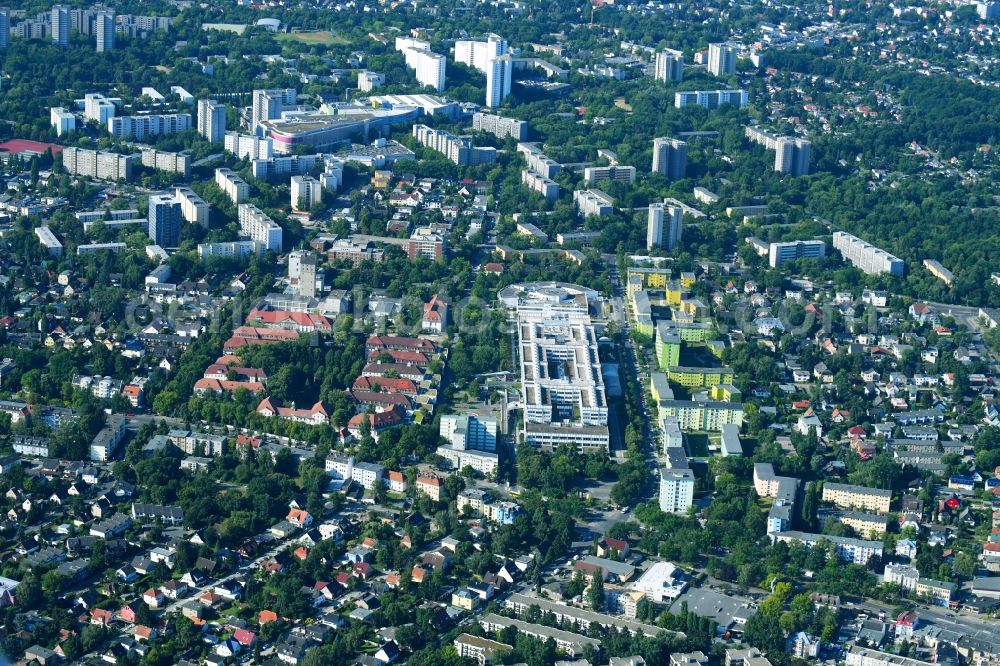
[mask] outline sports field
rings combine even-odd
[[[341,36],[332,33],[328,31],[310,31],[308,32],[303,32],[283,33],[276,35],[276,38],[283,41],[295,41],[307,44],[333,45],[336,44],[348,44],[349,40]]]

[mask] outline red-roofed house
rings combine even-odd
[[[380,433],[389,428],[402,424],[405,418],[403,410],[394,405],[391,409],[381,412],[377,412],[373,414],[367,413],[358,414],[351,418],[348,423],[348,430],[349,434],[357,439],[362,438],[362,425],[364,421],[368,421],[370,428],[370,434],[377,443]]]
[[[406,480],[404,475],[400,472],[392,470],[389,470],[387,474],[388,490],[392,492],[401,493],[405,492],[406,488]]]
[[[396,378],[388,377],[361,376],[356,379],[352,385],[352,389],[362,391],[378,391],[390,393],[398,393],[414,397],[418,394],[418,388],[416,383],[411,379],[400,377]]]
[[[155,640],[157,633],[155,629],[144,625],[137,625],[134,629],[134,635],[137,641],[150,641]]]
[[[442,333],[446,329],[448,321],[448,303],[436,293],[429,302],[425,304],[421,322],[423,330],[438,334]]]
[[[277,417],[297,422],[313,425],[319,425],[330,422],[330,411],[323,401],[316,402],[310,409],[300,409],[281,407],[279,402],[273,398],[269,397],[262,400],[255,411],[265,417]]]
[[[287,513],[286,520],[301,528],[309,527],[313,523],[313,518],[310,513],[304,510],[293,508]]]
[[[442,485],[441,479],[435,476],[426,475],[422,475],[417,477],[415,484],[416,492],[426,495],[435,501],[440,501],[440,496]]]
[[[369,363],[375,363],[381,358],[387,362],[396,364],[413,366],[425,368],[430,364],[430,360],[426,354],[422,352],[391,350],[374,350],[369,352],[367,359]]]
[[[389,350],[420,352],[431,355],[435,350],[435,344],[429,340],[422,338],[413,338],[393,336],[380,336],[372,335],[366,341],[366,349],[370,354],[372,351]]]
[[[616,539],[610,537],[606,537],[598,543],[597,552],[598,557],[613,559],[623,559],[627,557],[630,551],[628,542],[624,540]]]
[[[246,629],[239,628],[234,632],[232,637],[243,646],[248,648],[252,648],[256,640],[256,636],[255,633]]]
[[[268,610],[262,610],[258,615],[258,624],[262,626],[263,625],[269,622],[274,622],[278,620],[278,616],[274,611]]]
[[[144,392],[142,387],[131,384],[123,386],[122,394],[129,402],[132,406],[137,408],[142,406],[143,402]]]
[[[325,316],[316,314],[278,310],[259,310],[255,308],[247,316],[246,322],[250,326],[262,328],[271,328],[282,329],[304,333],[310,333],[315,332],[328,333],[332,331],[332,324]]]

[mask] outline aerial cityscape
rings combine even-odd
[[[168,0],[39,1],[0,8],[0,502],[0,665],[370,666],[1000,666],[1000,0],[638,2],[634,0],[316,0],[216,3]]]

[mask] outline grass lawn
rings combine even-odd
[[[310,31],[307,32],[281,33],[275,36],[278,40],[285,41],[295,41],[307,44],[333,45],[337,44],[344,45],[350,44],[350,40],[342,36],[334,34],[328,31]]]

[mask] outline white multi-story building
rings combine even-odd
[[[584,170],[584,180],[589,185],[593,185],[601,181],[611,181],[634,182],[636,175],[636,169],[632,166],[613,166],[587,167]]]
[[[670,469],[665,467],[660,469],[659,494],[659,506],[662,511],[669,513],[686,513],[693,503],[694,476],[693,471],[687,468],[679,469]]]
[[[280,253],[282,249],[282,242],[283,232],[281,227],[262,211],[252,204],[243,203],[238,205],[238,216],[241,232],[252,240],[258,242],[264,249]]]
[[[234,131],[224,133],[224,149],[234,154],[241,159],[269,159],[273,157],[273,142],[270,137],[262,138],[250,135],[244,135]]]
[[[485,105],[490,108],[499,107],[511,92],[511,83],[513,68],[512,58],[508,55],[501,55],[489,60],[486,69],[486,98]]]
[[[462,40],[455,41],[455,62],[464,64],[486,73],[490,60],[508,53],[508,43],[501,37],[494,34],[488,34],[486,41]]]
[[[106,52],[115,48],[116,27],[114,11],[108,10],[101,10],[96,13],[95,18],[96,48],[96,52]]]
[[[311,176],[305,175],[291,176],[290,195],[292,210],[298,212],[306,212],[321,201],[322,197],[322,186],[320,182]]]
[[[769,265],[776,268],[782,266],[785,262],[801,258],[821,258],[825,257],[826,243],[821,240],[808,240],[806,241],[794,241],[773,243],[769,243]]]
[[[736,46],[728,43],[713,43],[709,45],[708,62],[708,72],[712,75],[718,77],[729,76],[735,74],[736,70],[736,64],[737,50]]]
[[[378,482],[384,478],[385,474],[385,468],[381,465],[376,463],[360,462],[354,462],[351,474],[351,479],[359,484],[367,490],[373,489]]]
[[[665,49],[655,55],[654,76],[655,80],[663,82],[678,82],[682,80],[683,76],[683,52],[670,49]]]
[[[675,108],[683,108],[687,106],[701,106],[707,109],[715,109],[724,105],[733,105],[739,108],[745,108],[748,101],[748,93],[744,90],[695,90],[695,91],[675,92]]]
[[[887,273],[891,275],[903,275],[905,267],[903,260],[852,235],[839,231],[833,233],[833,247],[841,252],[845,260],[867,274],[878,274]]]
[[[10,23],[10,9],[5,7],[6,8],[0,8],[0,50],[4,50],[8,48],[9,44],[11,30]]]
[[[661,247],[671,250],[678,246],[682,237],[683,217],[683,212],[681,208],[663,203],[651,203],[648,211],[647,234],[647,249],[652,249],[656,247]]]
[[[209,257],[218,256],[234,259],[242,259],[248,256],[256,255],[260,254],[262,248],[259,242],[250,240],[201,244],[197,246],[198,255],[201,260]]]
[[[209,221],[210,207],[204,200],[188,187],[179,187],[175,189],[175,198],[180,202],[182,215],[187,222],[192,223],[196,223],[207,229],[209,225]]]
[[[198,101],[197,108],[197,132],[207,140],[214,143],[222,141],[226,133],[226,108],[224,104],[220,104],[217,100],[207,99]]]
[[[332,157],[328,157],[325,161],[324,171],[320,175],[319,180],[321,185],[324,190],[335,192],[339,190],[343,183],[343,178],[344,162]]]
[[[476,147],[467,139],[453,135],[443,130],[436,130],[422,124],[415,124],[412,129],[412,136],[421,144],[446,156],[455,164],[473,166],[481,164],[493,164],[496,160],[496,149],[489,147]]]
[[[687,143],[681,140],[664,137],[654,138],[653,145],[652,172],[663,174],[671,181],[685,178],[686,166]]]
[[[61,136],[76,129],[76,116],[62,107],[52,107],[50,110],[50,121],[51,125],[55,130],[57,136]]]
[[[422,85],[432,87],[439,92],[445,89],[446,57],[431,51],[429,43],[421,40],[402,37],[396,37],[395,48],[403,54],[408,67],[414,71],[417,81]]]
[[[528,170],[539,174],[547,178],[552,179],[561,169],[561,164],[543,154],[536,144],[532,143],[517,143],[517,152],[524,156]]]
[[[522,183],[530,189],[543,195],[547,201],[554,201],[559,198],[560,188],[559,184],[552,180],[526,169],[522,171]]]
[[[125,417],[118,415],[113,415],[108,418],[105,426],[95,437],[90,446],[90,459],[99,462],[106,462],[114,457],[120,448],[127,431],[126,427],[128,422]]]
[[[67,46],[69,43],[70,27],[70,7],[63,5],[54,5],[51,9],[51,32],[52,42],[60,46]]]
[[[595,331],[589,315],[588,302],[597,298],[596,294],[582,287],[558,283],[534,283],[525,285],[514,285],[503,290],[500,296],[505,305],[516,308],[517,316],[518,346],[524,415],[524,442],[538,446],[553,447],[566,442],[588,451],[597,450],[608,445],[608,408]]]
[[[468,467],[485,476],[494,476],[498,465],[498,454],[491,452],[467,449],[463,450],[453,448],[449,446],[441,446],[436,449],[436,454],[444,459],[452,469],[461,470]]]
[[[215,184],[231,199],[234,204],[238,204],[246,200],[249,196],[249,186],[243,179],[230,169],[226,168],[217,168],[215,172]]]
[[[449,442],[451,447],[460,450],[474,450],[496,452],[497,423],[496,419],[491,417],[471,415],[446,415],[441,417],[439,425],[439,433],[441,437]]]
[[[383,86],[386,82],[386,78],[384,74],[364,70],[358,73],[358,89],[362,92],[370,92],[375,89]]]
[[[141,162],[143,166],[172,173],[176,173],[186,177],[190,177],[191,161],[191,155],[184,153],[180,153],[160,151],[150,148],[143,148],[141,151]]]
[[[523,141],[527,136],[528,124],[524,121],[508,118],[493,114],[483,113],[475,113],[473,116],[473,129],[477,131],[482,131],[493,135],[499,138],[511,137],[519,141]]]
[[[287,155],[289,156],[274,157],[267,159],[253,159],[251,165],[251,173],[254,178],[264,180],[308,173],[317,164],[318,156],[314,155]]]
[[[115,105],[102,94],[91,93],[84,96],[84,118],[89,121],[93,121],[98,123],[103,126],[107,124],[109,119],[114,117],[116,110]]]
[[[776,172],[789,174],[793,176],[801,176],[809,174],[810,162],[811,143],[804,139],[788,137],[780,137],[776,143],[775,149],[776,153],[774,167]]]
[[[813,549],[816,545],[826,542],[832,544],[839,559],[846,562],[864,565],[873,557],[883,557],[883,544],[879,541],[870,541],[852,538],[800,532],[796,531],[784,531],[770,534],[771,540],[789,543],[801,543],[808,549]]]
[[[573,198],[579,213],[583,218],[591,215],[598,216],[611,215],[614,210],[614,199],[601,190],[596,189],[574,190]]]
[[[352,478],[354,464],[354,460],[353,456],[340,455],[336,453],[332,453],[325,459],[325,469],[326,473],[335,479],[342,480],[348,480]]]
[[[63,252],[63,245],[54,234],[49,227],[44,225],[35,228],[34,232],[40,243],[46,248],[47,252],[50,256],[61,256]]]
[[[109,133],[116,138],[131,139],[141,141],[147,137],[184,132],[192,127],[192,118],[190,114],[181,113],[179,114],[167,114],[157,115],[112,117],[108,119],[107,124]]]
[[[251,124],[250,128],[254,133],[258,132],[263,121],[280,118],[285,107],[297,105],[297,91],[291,87],[287,89],[254,90],[252,95]]]
[[[132,168],[137,156],[131,155],[120,155],[115,153],[68,147],[62,151],[63,165],[67,172],[73,175],[81,176],[104,180],[130,180],[132,175]]]
[[[846,660],[846,666],[933,666],[932,663],[911,658],[854,645],[847,651]]]

